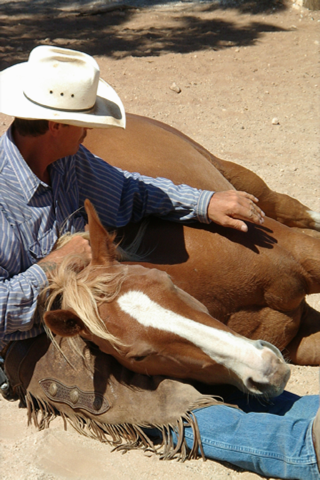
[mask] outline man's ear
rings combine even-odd
[[[57,136],[59,136],[61,129],[69,125],[67,125],[57,122],[52,121],[48,121],[48,127],[50,134],[56,137]]]

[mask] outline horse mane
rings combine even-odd
[[[122,284],[127,274],[128,266],[113,264],[109,271],[107,266],[91,266],[88,269],[88,263],[84,262],[82,256],[77,254],[70,254],[65,257],[59,266],[53,271],[48,279],[49,284],[43,291],[40,298],[39,305],[40,309],[44,312],[54,309],[72,309],[83,322],[90,332],[108,341],[116,348],[123,345],[121,341],[109,333],[104,323],[99,314],[99,307],[102,303],[111,302],[117,297],[121,289]],[[55,248],[58,249],[70,241],[73,236],[78,234],[71,234],[69,233],[62,236],[58,241]],[[89,232],[79,233],[85,238],[89,238]],[[46,329],[51,339],[53,339],[52,333]]]
[[[107,340],[116,349],[125,344],[109,333],[99,314],[99,307],[102,303],[111,302],[117,297],[127,273],[127,267],[114,264],[108,273],[106,268],[98,266],[88,268],[81,255],[71,254],[65,257],[60,265],[53,271],[48,279],[49,285],[45,288],[40,296],[38,306],[42,319],[44,312],[54,309],[72,309],[83,322],[89,331],[98,336]],[[119,262],[132,261],[142,261],[145,255],[138,252],[149,221],[143,221],[133,241],[124,250],[118,242],[116,246],[116,255],[115,259]],[[68,232],[62,235],[56,243],[54,249],[59,249],[69,242],[74,236],[79,235],[90,241],[89,231],[73,233]],[[45,329],[50,339],[55,343],[52,333],[45,324]],[[110,238],[115,239],[117,233],[112,233]],[[75,348],[77,344],[69,339]]]

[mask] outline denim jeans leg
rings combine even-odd
[[[240,410],[223,405],[214,406],[194,411],[199,427],[205,457],[221,461],[226,461],[234,465],[267,477],[308,480],[320,479],[312,438],[312,423],[319,406],[319,396],[313,396],[299,397],[286,392],[282,395],[268,404],[262,404],[255,399],[249,399],[243,394],[239,395],[239,405],[247,411]],[[192,447],[193,437],[192,428],[185,428],[185,434],[188,445]]]

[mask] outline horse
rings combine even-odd
[[[274,344],[285,356],[287,360],[299,365],[320,365],[320,313],[306,303],[305,296],[320,292],[320,214],[312,211],[297,200],[269,189],[265,182],[254,173],[236,164],[217,158],[200,145],[174,128],[157,121],[128,113],[126,130],[114,129],[89,131],[84,145],[95,154],[117,167],[151,176],[162,176],[170,179],[175,183],[185,183],[197,188],[218,191],[234,189],[246,191],[259,198],[259,205],[267,215],[263,225],[255,225],[249,222],[247,233],[221,227],[215,224],[180,225],[157,218],[150,218],[141,245],[141,250],[144,254],[143,262],[139,261],[140,265],[168,273],[175,285],[205,305],[210,315],[229,327],[235,332],[253,340],[262,340]],[[139,225],[131,224],[117,232],[125,244],[137,233]]]
[[[248,393],[270,397],[279,395],[283,390],[290,375],[290,370],[278,349],[264,341],[246,339],[209,315],[205,306],[176,286],[165,272],[139,265],[119,263],[113,239],[102,225],[91,203],[86,199],[85,206],[88,217],[92,259],[89,264],[79,268],[73,255],[68,256],[50,280],[50,295],[44,294],[49,304],[43,320],[50,332],[63,337],[73,337],[79,335],[97,345],[101,351],[113,356],[124,366],[132,371],[149,375],[162,375],[173,378],[194,380],[209,384],[231,384]],[[58,300],[61,308],[54,308]]]

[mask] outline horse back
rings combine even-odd
[[[205,150],[182,133],[169,126],[157,121],[132,114],[127,114],[127,126],[125,130],[117,128],[107,129],[93,129],[89,131],[84,143],[89,150],[111,164],[131,172],[136,172],[153,177],[162,177],[171,179],[175,184],[187,184],[193,187],[207,190],[222,191],[229,190],[234,188],[221,174],[204,154]]]

